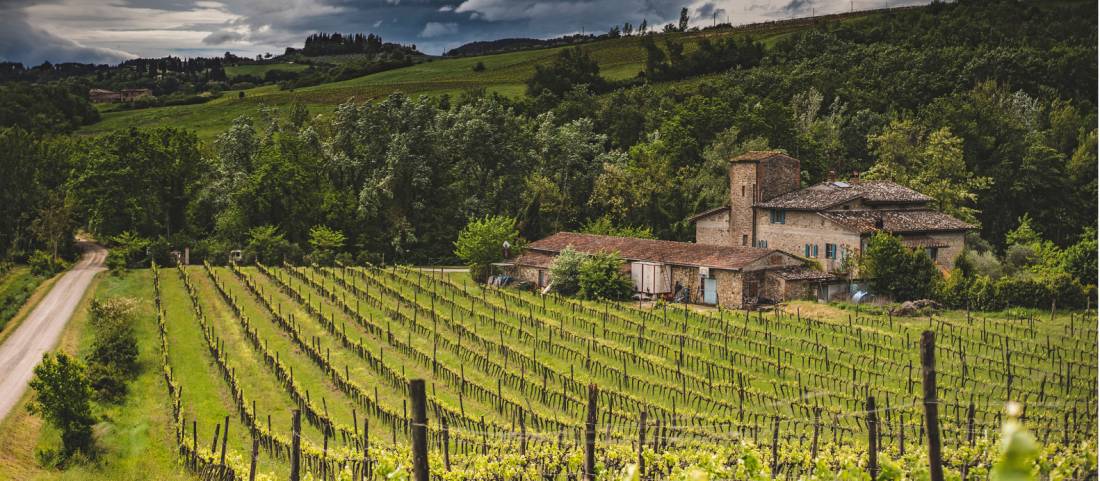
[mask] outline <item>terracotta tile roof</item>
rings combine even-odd
[[[516,264],[521,266],[529,253],[556,253],[571,245],[575,250],[586,253],[601,253],[618,252],[624,259],[631,260],[659,262],[668,264],[688,266],[702,266],[720,269],[738,270],[752,262],[779,251],[745,246],[723,246],[671,241],[597,235],[566,232],[560,232],[528,245],[527,252],[516,259]],[[540,262],[543,257],[533,257],[530,262]]]
[[[848,201],[862,199],[868,203],[904,203],[921,204],[929,202],[931,198],[918,192],[890,181],[862,181],[857,183],[835,182],[826,182],[785,194],[755,205],[759,207],[801,210],[823,210]]]
[[[974,226],[943,213],[929,210],[911,210],[877,211],[861,210],[859,211],[837,211],[819,212],[818,215],[836,223],[861,233],[870,233],[881,230],[893,233],[946,232],[972,230]],[[878,226],[881,218],[881,227]]]
[[[692,222],[702,218],[710,216],[730,209],[730,206],[728,204],[723,206],[710,209],[696,214],[688,218],[687,220]]]
[[[783,152],[775,150],[771,150],[769,151],[749,151],[731,159],[731,162],[756,162],[777,156],[789,157]]]
[[[769,272],[785,280],[816,280],[821,281],[837,279],[835,275],[825,272],[805,267],[792,267]]]
[[[539,251],[527,250],[510,262],[516,265],[520,265],[541,268],[549,268],[552,263],[555,256],[553,254]]]

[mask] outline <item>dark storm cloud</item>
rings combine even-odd
[[[518,37],[546,38],[575,33],[602,33],[627,21],[637,26],[644,19],[655,31],[678,18],[681,7],[688,7],[692,25],[708,25],[713,21],[729,21],[738,24],[804,15],[848,11],[848,0],[42,0],[0,0],[0,57],[28,62],[76,60],[106,62],[127,58],[128,52],[144,56],[182,55],[229,50],[240,55],[282,52],[285,47],[300,47],[307,35],[317,32],[376,33],[386,41],[415,45],[423,52],[437,54],[471,41]],[[890,6],[919,3],[926,0],[892,0]]]
[[[18,1],[1,1],[0,6],[0,60],[18,62],[30,65],[36,65],[46,60],[56,63],[72,62],[116,63],[129,58],[134,58],[133,54],[108,48],[84,46],[73,41],[56,35],[32,25],[23,9],[30,2]]]
[[[795,15],[807,12],[814,6],[812,0],[790,0],[786,5],[782,6],[780,10],[788,15]]]

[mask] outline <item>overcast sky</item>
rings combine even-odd
[[[388,41],[417,45],[420,51],[436,55],[470,41],[514,37],[544,38],[579,32],[606,32],[611,25],[647,20],[650,25],[660,25],[677,19],[681,6],[690,8],[692,25],[708,25],[716,19],[736,24],[881,7],[888,3],[878,0],[405,0],[0,0],[0,59],[34,65],[46,60],[109,63],[136,57],[220,55],[226,51],[251,56],[264,52],[281,53],[286,46],[301,46],[305,36],[313,32],[374,32]],[[888,0],[890,6],[924,3],[928,0]]]

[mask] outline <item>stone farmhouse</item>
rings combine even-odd
[[[631,276],[637,296],[648,298],[660,297],[733,308],[749,308],[758,304],[800,298],[832,299],[850,292],[849,279],[858,277],[854,265],[873,234],[882,230],[897,235],[910,248],[925,248],[936,264],[946,271],[965,247],[965,233],[974,226],[932,209],[930,197],[889,181],[831,180],[802,189],[800,161],[777,151],[753,151],[730,160],[730,203],[695,215],[696,243],[681,242],[561,232],[531,243],[523,253],[498,265],[504,272],[543,290],[551,286],[550,267],[554,259],[566,246],[587,254],[617,252],[624,260],[623,271]]]
[[[846,182],[831,180],[800,189],[800,161],[778,151],[753,151],[734,158],[729,169],[730,199],[728,204],[693,216],[696,227],[696,242],[700,244],[748,246],[775,249],[820,262],[825,270],[832,273],[852,273],[852,264],[845,261],[857,259],[874,233],[884,231],[897,235],[907,247],[924,248],[940,268],[948,271],[965,246],[965,233],[974,226],[930,208],[931,197],[889,181],[860,181],[858,177]]]

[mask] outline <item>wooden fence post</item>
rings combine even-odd
[[[252,441],[251,457],[249,475],[249,481],[255,481],[255,476],[257,460],[258,452],[258,439],[254,435]]]
[[[643,455],[645,440],[647,417],[647,410],[642,410],[640,414],[638,446],[638,472],[640,478],[644,478],[645,472],[645,461]]]
[[[220,463],[221,466],[225,467],[226,447],[228,435],[229,427],[229,416],[225,415],[224,421],[225,429],[223,430],[221,446]]]
[[[818,444],[821,425],[820,421],[821,407],[816,405],[813,409],[814,417],[814,428],[811,449],[811,459],[816,461],[818,450]]]
[[[771,474],[771,479],[776,479],[777,474],[779,469],[778,452],[779,428],[780,424],[779,417],[775,415],[773,423],[772,453]]]
[[[878,420],[875,399],[873,396],[868,396],[866,401],[868,434],[868,471],[872,480],[877,479],[878,471],[878,462],[877,458],[878,444]]]
[[[444,463],[445,469],[448,473],[451,469],[449,448],[450,441],[449,436],[449,428],[446,416],[441,417],[442,431],[442,437],[444,456]]]
[[[295,408],[292,412],[292,429],[291,446],[290,469],[290,481],[300,481],[300,446],[301,424],[301,411]]]
[[[588,398],[587,417],[585,427],[585,460],[583,477],[587,481],[595,481],[595,446],[597,411],[597,407],[598,389],[596,383],[590,383],[588,387]]]
[[[427,435],[427,423],[425,383],[423,379],[414,379],[410,381],[409,388],[413,414],[413,421],[411,432],[413,455],[413,472],[415,481],[429,481]]]
[[[935,333],[931,331],[923,331],[920,344],[921,350],[923,400],[925,415],[925,420],[928,442],[928,451],[930,467],[930,481],[944,481],[940,433],[938,419],[935,361]]]

